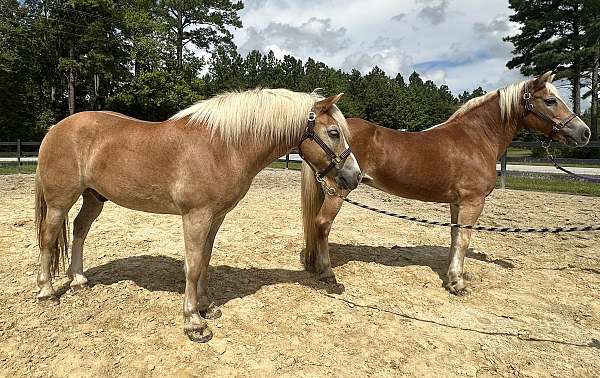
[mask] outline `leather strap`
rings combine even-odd
[[[342,168],[346,160],[352,152],[350,146],[338,156],[315,132],[314,128],[315,126],[316,115],[314,111],[311,111],[308,116],[307,126],[298,145],[299,154],[303,160],[305,160],[320,177],[324,177],[326,175],[334,168],[338,170]],[[315,169],[310,162],[305,159],[301,147],[302,143],[308,139],[310,139],[316,142],[322,149],[330,159],[330,163],[324,170],[320,172]]]
[[[534,106],[530,99],[534,96],[528,90],[527,86],[525,86],[525,91],[523,97],[523,99],[525,114],[530,113],[534,114],[539,118],[545,121],[551,125],[552,129],[548,135],[547,133],[547,141],[550,141],[560,130],[568,125],[572,120],[578,116],[576,113],[572,113],[561,121],[557,122],[552,118],[534,108]]]

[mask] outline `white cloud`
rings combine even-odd
[[[417,3],[426,4],[422,7],[418,13],[418,17],[423,19],[427,21],[433,25],[437,25],[445,21],[446,17],[446,12],[449,4],[447,0],[442,0],[438,1],[434,0],[417,0]]]
[[[501,40],[516,31],[518,27],[507,20],[511,11],[506,0],[475,1],[471,0],[410,0],[404,1],[368,0],[248,0],[242,13],[243,29],[234,30],[235,41],[243,54],[253,48],[263,51],[271,49],[279,56],[291,54],[305,61],[309,57],[322,61],[330,66],[348,71],[355,68],[365,73],[377,65],[392,77],[400,72],[406,78],[415,69],[423,78],[432,80],[438,84],[446,83],[456,95],[464,90],[470,91],[480,86],[489,91],[522,79],[517,70],[509,70],[504,66],[511,57],[512,45]]]
[[[342,27],[337,28],[333,27],[330,19],[323,19],[312,17],[297,26],[276,22],[272,22],[264,28],[260,29],[251,26],[247,28],[247,33],[248,37],[245,43],[240,46],[240,52],[246,53],[252,50],[267,51],[275,46],[276,49],[291,51],[299,51],[303,50],[315,52],[324,56],[328,56],[346,48],[349,43],[346,33],[346,29]]]

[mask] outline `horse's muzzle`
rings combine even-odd
[[[336,179],[336,183],[339,188],[348,190],[352,190],[356,188],[360,182],[361,178],[361,173],[359,172],[355,173],[351,170],[342,169],[338,173]]]

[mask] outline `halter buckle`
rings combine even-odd
[[[523,99],[527,101],[531,99],[531,93],[529,92],[525,92],[523,96]]]
[[[316,118],[316,113],[312,111],[311,110],[308,114],[308,118],[307,116],[308,121],[314,121]]]

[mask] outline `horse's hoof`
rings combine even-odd
[[[460,279],[450,282],[447,284],[447,288],[449,292],[455,295],[462,296],[467,295],[471,293],[471,290],[467,285],[464,279],[460,278]]]
[[[211,303],[208,308],[204,311],[200,311],[200,315],[205,319],[210,320],[218,319],[222,316],[222,312],[219,307],[215,306],[214,303]]]
[[[37,302],[42,305],[58,305],[60,302],[59,298],[54,294],[53,295],[37,297]]]
[[[345,286],[341,283],[336,283],[330,284],[329,283],[325,290],[330,294],[342,294],[345,290]]]
[[[87,283],[79,285],[71,285],[70,287],[73,293],[77,293],[85,290],[89,288]]]
[[[331,275],[326,275],[328,276],[319,276],[318,279],[320,281],[327,284],[333,285],[338,283],[336,277]]]
[[[212,331],[211,331],[206,324],[186,324],[184,327],[184,333],[191,341],[201,343],[205,343],[211,340],[213,335]]]

